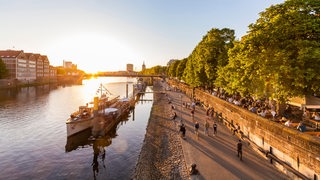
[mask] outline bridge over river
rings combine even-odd
[[[156,77],[163,78],[167,76],[163,75],[150,75],[140,74],[136,72],[120,71],[116,71],[118,72],[102,72],[98,73],[98,76],[103,77],[149,77],[153,78]]]

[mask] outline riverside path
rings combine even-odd
[[[277,169],[266,159],[255,151],[244,142],[243,143],[243,158],[241,162],[237,155],[236,145],[239,139],[239,138],[235,135],[221,123],[217,122],[218,128],[217,127],[218,133],[213,136],[213,125],[214,121],[211,117],[208,121],[210,125],[209,131],[209,135],[204,135],[204,125],[207,118],[206,113],[204,108],[200,106],[196,106],[193,120],[191,114],[191,109],[182,106],[182,103],[191,103],[191,99],[181,92],[172,90],[170,91],[166,91],[168,97],[171,101],[171,103],[175,108],[174,110],[178,116],[176,119],[177,129],[177,133],[179,133],[179,127],[180,119],[186,126],[186,138],[181,140],[183,152],[186,164],[188,168],[195,162],[200,173],[197,177],[191,177],[191,179],[204,179],[208,180],[213,179],[226,179],[230,180],[235,179],[290,179]],[[198,121],[200,125],[199,132],[199,137],[197,138],[194,131],[194,121]]]

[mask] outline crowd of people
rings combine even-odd
[[[263,117],[271,117],[274,119],[280,116],[276,113],[276,101],[272,100],[270,100],[267,98],[255,98],[250,96],[246,97],[241,97],[239,94],[231,95],[227,93],[222,90],[221,92],[219,91],[213,91],[212,95],[224,100],[228,102],[241,107],[247,109],[253,113],[255,113]],[[288,104],[285,111],[286,112],[282,115],[287,117],[285,118],[289,118],[290,115],[292,110],[290,106]]]
[[[276,109],[276,100],[270,100],[267,98],[242,97],[239,94],[231,95],[223,91],[216,91],[212,92],[212,95],[224,100],[235,105],[239,106],[268,119],[283,123],[285,126],[295,128],[304,133],[307,129],[306,120],[311,120],[320,121],[320,114],[317,112],[310,112],[310,110],[306,109],[302,112],[301,108],[292,106],[287,104],[282,114],[277,114]],[[209,106],[207,111],[208,111],[209,115],[213,108]],[[299,123],[297,126],[294,122]]]

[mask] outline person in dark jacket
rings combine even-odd
[[[241,161],[242,159],[242,143],[240,139],[237,144],[237,155],[240,159]]]
[[[180,129],[181,134],[182,138],[185,138],[186,129],[184,124],[181,124]]]

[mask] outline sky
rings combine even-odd
[[[0,50],[10,49],[47,55],[52,66],[62,66],[63,60],[70,61],[78,65],[78,69],[93,73],[100,71],[117,71],[126,69],[126,64],[133,64],[136,71],[140,71],[143,63],[149,68],[158,65],[165,66],[170,59],[182,59],[188,57],[207,32],[213,28],[229,28],[235,30],[236,38],[240,39],[248,32],[248,26],[259,18],[259,13],[272,5],[282,3],[286,0],[0,0]]]

